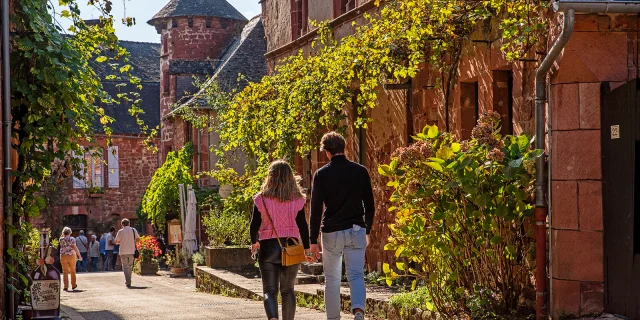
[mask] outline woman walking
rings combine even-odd
[[[60,260],[62,265],[63,277],[64,291],[68,291],[69,284],[68,275],[71,274],[71,281],[72,291],[76,289],[77,286],[76,281],[76,265],[77,261],[82,261],[82,258],[77,246],[75,238],[71,236],[72,231],[69,227],[65,227],[59,240],[60,246]]]
[[[282,266],[282,245],[296,243],[293,239],[302,241],[307,261],[311,261],[309,254],[309,231],[304,208],[306,200],[301,188],[297,183],[290,165],[284,161],[276,161],[270,165],[267,177],[261,188],[261,192],[254,198],[254,208],[250,228],[253,253],[259,251],[259,264],[262,277],[265,310],[269,319],[278,319],[278,292],[280,292],[282,303],[282,320],[294,320],[296,306],[296,298],[294,290],[294,285],[300,264]]]

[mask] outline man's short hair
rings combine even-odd
[[[327,133],[322,137],[320,145],[321,151],[326,151],[333,155],[340,154],[344,153],[346,143],[344,137],[340,134],[334,131]]]
[[[110,232],[114,232],[116,230],[115,227],[110,227]]]
[[[121,222],[122,226],[130,226],[130,220],[125,218],[125,220],[124,218]]]
[[[80,230],[79,233],[80,235],[84,235],[84,230]]]

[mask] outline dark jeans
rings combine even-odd
[[[91,264],[90,271],[98,271],[98,263],[99,257],[91,257]]]
[[[103,270],[107,271],[112,270],[114,269],[115,263],[115,258],[113,252],[113,250],[107,250],[105,256],[106,259],[105,259],[103,267]]]
[[[80,272],[85,272],[89,270],[87,270],[88,264],[88,252],[82,252],[81,255],[83,260],[81,261],[77,261],[76,266],[77,271]]]
[[[278,292],[280,292],[282,303],[282,320],[293,320],[295,315],[296,307],[296,296],[294,291],[294,287],[299,268],[299,265],[289,266],[286,267],[281,265],[281,249],[276,239],[270,239],[268,240],[260,241],[259,264],[262,277],[264,298],[264,304],[265,310],[269,319],[275,318],[278,319]]]

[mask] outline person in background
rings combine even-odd
[[[97,242],[97,236],[94,234],[95,235],[91,235],[91,241],[89,244],[89,255],[91,262],[90,271],[98,271],[98,262],[100,255],[100,244],[98,240]]]
[[[82,261],[82,257],[76,244],[76,239],[71,236],[72,231],[69,227],[65,227],[59,240],[60,248],[60,258],[62,266],[64,291],[68,291],[69,285],[69,274],[71,277],[71,290],[73,291],[77,288],[76,277],[76,265],[78,260]]]
[[[76,243],[79,251],[83,259],[77,262],[77,272],[88,272],[88,254],[89,242],[85,235],[84,230],[80,230],[79,235],[76,239]]]
[[[131,279],[134,260],[134,255],[138,241],[139,243],[139,236],[138,231],[130,227],[130,221],[126,218],[121,221],[122,229],[119,230],[116,236],[116,243],[119,247],[118,253],[121,258],[121,262],[125,277],[125,284],[127,288],[131,288]]]
[[[107,263],[106,258],[107,260],[106,253],[106,233],[103,233],[101,237],[99,242],[100,254],[102,265],[102,270],[105,271],[107,270]]]
[[[321,138],[321,150],[326,152],[330,163],[317,170],[313,178],[311,202],[310,225],[310,233],[311,251],[317,259],[322,257],[325,276],[325,300],[327,319],[340,319],[340,290],[342,274],[343,257],[350,289],[351,301],[351,310],[355,320],[364,320],[366,296],[364,277],[365,253],[374,219],[374,200],[369,172],[366,168],[347,159],[344,153],[346,143],[343,136],[335,132],[329,132]],[[322,256],[318,243],[319,234],[322,229]]]
[[[261,192],[254,197],[254,208],[250,228],[252,247],[252,252],[256,253],[259,249],[259,265],[262,277],[264,298],[264,306],[268,319],[278,319],[278,290],[282,301],[282,320],[294,320],[296,305],[296,295],[294,291],[294,287],[300,264],[286,266],[282,266],[282,251],[281,244],[289,242],[294,238],[301,240],[304,247],[307,261],[312,261],[309,250],[309,231],[304,208],[306,201],[302,189],[297,182],[292,169],[286,161],[275,161],[270,165],[267,176],[261,188]]]
[[[111,227],[110,232],[106,234],[105,239],[106,242],[105,247],[106,257],[105,270],[108,271],[113,271],[115,267],[115,258],[114,254],[115,244],[115,227]]]

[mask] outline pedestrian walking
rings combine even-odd
[[[60,248],[60,259],[62,266],[64,291],[68,291],[69,285],[69,274],[71,278],[71,285],[72,291],[77,288],[76,277],[76,265],[78,260],[82,261],[82,257],[76,244],[76,239],[71,236],[72,231],[69,227],[65,227],[59,240]]]
[[[134,255],[136,250],[136,246],[139,240],[139,235],[136,229],[130,227],[130,221],[126,218],[121,221],[122,228],[118,232],[115,239],[116,244],[120,246],[118,252],[124,273],[125,277],[125,284],[127,288],[131,288],[131,279],[134,261]]]
[[[90,272],[91,271],[98,271],[98,262],[100,255],[100,244],[98,240],[97,242],[97,237],[94,233],[94,235],[91,235],[91,241],[89,244],[89,255],[91,262]]]
[[[100,239],[99,243],[101,262],[102,260],[102,269],[100,270],[106,271],[107,269],[107,265],[106,246],[106,237],[107,233],[103,233]]]
[[[106,257],[105,270],[109,271],[113,271],[115,267],[115,258],[114,254],[115,240],[115,227],[111,227],[110,232],[106,234],[105,239],[105,255]]]
[[[81,255],[83,259],[78,261],[76,270],[79,272],[87,272],[88,260],[88,252],[89,242],[87,238],[85,237],[84,230],[80,230],[79,235],[76,239],[76,244]]]
[[[278,292],[280,292],[282,303],[282,320],[294,320],[296,306],[296,298],[294,287],[299,268],[299,263],[291,265],[283,264],[283,245],[295,245],[302,241],[307,260],[311,261],[309,246],[309,231],[304,208],[306,200],[303,191],[296,181],[293,171],[288,163],[284,161],[275,161],[269,168],[268,174],[261,188],[261,192],[254,198],[254,206],[250,228],[253,254],[259,251],[259,265],[262,277],[265,310],[269,319],[278,319]]]
[[[345,140],[341,135],[335,132],[331,132],[324,135],[321,141],[321,150],[326,152],[330,162],[315,173],[313,180],[311,201],[310,232],[311,251],[317,260],[322,257],[325,276],[325,302],[327,319],[340,319],[340,289],[342,274],[342,261],[344,256],[347,278],[350,286],[351,302],[351,311],[356,320],[364,320],[366,295],[364,275],[365,252],[370,240],[369,235],[374,217],[374,200],[369,173],[365,167],[348,160],[344,154]],[[322,256],[318,243],[320,230],[322,230]]]

